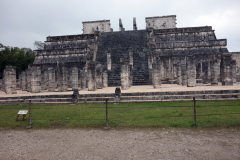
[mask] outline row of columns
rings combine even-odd
[[[76,67],[72,67],[69,74],[70,76],[68,81],[67,73],[67,69],[64,64],[65,63],[58,63],[58,65],[57,69],[55,69],[51,67],[49,68],[45,71],[41,72],[41,67],[37,66],[32,66],[30,67],[26,70],[20,73],[19,77],[21,85],[20,84],[21,90],[30,92],[34,93],[38,93],[42,91],[47,90],[50,92],[58,91],[61,92],[65,92],[67,91],[69,86],[74,90],[75,89],[84,89],[88,88],[89,91],[95,91],[95,90],[103,88],[108,87],[108,71],[102,69],[106,69],[100,64],[96,65],[96,61],[88,61],[86,67],[79,71],[80,70]]]
[[[196,81],[198,75],[200,78],[200,73],[198,72],[202,71],[202,83],[205,84],[211,83],[211,85],[218,85],[219,62],[220,61],[216,58],[211,59],[213,60],[207,61],[203,61],[200,66],[198,64],[196,68],[196,57],[194,56],[188,56],[184,57],[181,57],[180,62],[178,62],[175,66],[177,67],[173,67],[175,73],[174,73],[177,77],[177,81],[176,79],[177,84],[189,87],[195,87],[196,85]],[[230,54],[224,54],[221,59],[220,72],[220,80],[222,83],[222,85],[233,85],[233,82],[236,82],[236,77],[234,77],[234,76],[236,72],[236,61],[232,59]],[[161,70],[162,72],[161,66],[162,66],[161,62],[162,62],[160,57],[154,57],[153,59],[151,72],[152,78],[152,83],[154,88],[159,88],[161,85]]]

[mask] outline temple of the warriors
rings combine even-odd
[[[176,28],[176,15],[169,16],[153,17],[145,17],[146,29],[138,29],[136,19],[133,17],[133,30],[126,31],[120,18],[119,21],[119,31],[113,31],[109,20],[92,21],[82,22],[83,26],[83,34],[59,36],[50,36],[46,38],[45,44],[43,50],[35,50],[36,57],[34,63],[25,71],[21,73],[19,77],[20,86],[21,90],[36,93],[46,91],[52,92],[54,91],[63,92],[72,89],[85,89],[92,91],[110,86],[121,86],[121,89],[126,90],[133,85],[151,85],[155,88],[161,87],[161,84],[176,84],[190,87],[194,87],[200,83],[211,85],[232,85],[240,80],[240,52],[229,52],[227,48],[227,39],[217,39],[212,26]],[[16,72],[14,67],[9,66],[5,69],[2,89],[8,94],[16,93]]]

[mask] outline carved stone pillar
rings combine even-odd
[[[161,66],[160,61],[160,57],[155,57],[153,58],[152,71],[152,83],[154,88],[160,88],[161,86],[161,74],[160,69],[162,68],[160,68]]]
[[[32,69],[31,76],[31,92],[33,93],[37,93],[41,92],[41,79],[42,81],[41,74],[41,68],[37,66],[32,66],[31,71]]]
[[[187,70],[186,59],[187,58],[183,57],[181,59],[181,70],[182,82],[182,86],[187,86]]]
[[[22,90],[22,73],[23,72],[19,73],[19,78],[17,83],[19,83],[19,89]]]
[[[42,76],[41,86],[41,90],[46,90],[47,88],[47,83],[48,75],[47,71],[43,71],[41,76]]]
[[[105,70],[103,73],[103,88],[109,87],[108,86],[108,70]]]
[[[126,90],[129,89],[130,84],[129,79],[130,75],[129,70],[130,72],[129,67],[129,63],[126,59],[122,60],[121,58],[120,62],[121,60],[121,86],[122,90]]]
[[[178,85],[182,85],[182,81],[181,68],[181,64],[179,61],[177,64],[177,83]]]
[[[21,80],[22,84],[22,86],[21,84],[22,88],[22,91],[27,91],[27,80],[26,71],[23,71],[21,74],[21,78],[22,82]]]
[[[203,61],[202,64],[202,70],[203,74],[202,78],[203,80],[203,84],[208,84],[209,83],[208,80],[208,61]]]
[[[96,79],[96,62],[94,61],[88,61],[87,64],[88,80],[88,91],[93,91],[97,90]]]
[[[71,86],[72,90],[77,89],[78,89],[78,68],[76,67],[72,67],[71,70],[71,76],[70,74],[71,78],[70,76],[71,83]]]
[[[58,68],[58,79],[57,77],[58,81],[58,91],[61,92],[66,92],[68,88],[67,81],[67,74],[65,64],[62,62],[60,62]]]
[[[207,56],[209,57],[208,60],[208,83],[212,82],[211,81],[211,74],[210,61],[212,57],[213,56]]]
[[[177,64],[173,64],[173,78],[176,79],[177,79]]]
[[[202,77],[201,78],[202,68],[202,63],[200,62],[196,62],[196,79],[201,79]]]
[[[4,71],[3,87],[3,91],[7,94],[17,94],[16,89],[16,67],[14,66],[6,66],[5,70]]]
[[[218,61],[216,58],[210,61],[211,76],[211,85],[218,85]]]
[[[233,83],[236,83],[236,60],[232,60],[231,63],[232,67],[232,71]]]
[[[231,54],[227,53],[224,53],[221,58],[222,64],[222,76],[221,74],[222,78],[222,85],[229,86],[233,85],[233,78],[232,71],[232,67],[231,60],[232,62]]]
[[[188,56],[187,59],[187,87],[196,87],[196,69],[195,56]]]
[[[32,73],[30,65],[26,71],[27,83],[27,92],[31,92],[31,71]]]
[[[55,72],[54,68],[48,68],[48,91],[50,92],[54,92],[56,88],[55,73]]]
[[[86,89],[86,75],[85,77],[86,73],[85,75],[85,70],[80,70],[81,84],[81,88],[82,90]]]
[[[153,58],[149,56],[148,59],[148,64],[149,76],[149,80],[151,86],[152,84],[152,68]]]
[[[130,74],[129,78],[129,82],[130,88],[133,84],[133,72],[132,65],[129,65],[129,74]]]
[[[103,75],[102,70],[102,65],[100,64],[99,63],[96,67],[96,79],[97,89],[102,89],[103,87],[103,76],[102,73]]]

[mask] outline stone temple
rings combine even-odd
[[[92,21],[82,22],[83,26],[83,34],[60,36],[50,36],[46,38],[45,44],[43,50],[35,50],[36,57],[34,63],[25,71],[20,74],[20,85],[22,90],[37,93],[43,91],[57,91],[62,92],[66,91],[70,88],[75,89],[85,89],[92,91],[110,86],[121,86],[121,89],[126,90],[133,85],[153,85],[154,88],[159,88],[163,84],[176,84],[194,88],[199,83],[214,85],[232,85],[240,80],[240,52],[229,52],[227,48],[227,39],[217,39],[212,26],[176,28],[176,15],[153,17],[145,17],[146,29],[138,30],[135,17],[133,20],[133,30],[125,31],[121,19],[119,19],[119,31],[113,31],[109,20]],[[8,88],[8,93],[15,93],[14,87],[9,87],[15,80],[8,81],[3,79],[3,87]],[[5,69],[5,79],[9,79],[15,73],[14,67]]]

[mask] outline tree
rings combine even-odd
[[[16,71],[17,77],[20,72],[27,69],[29,64],[32,64],[35,58],[34,52],[29,48],[25,48],[11,47],[5,46],[2,44],[0,44],[0,79],[4,78],[3,77],[3,72],[6,66],[9,65],[16,66]]]
[[[35,41],[34,44],[34,49],[37,50],[43,50],[44,48],[44,43],[40,41]]]

